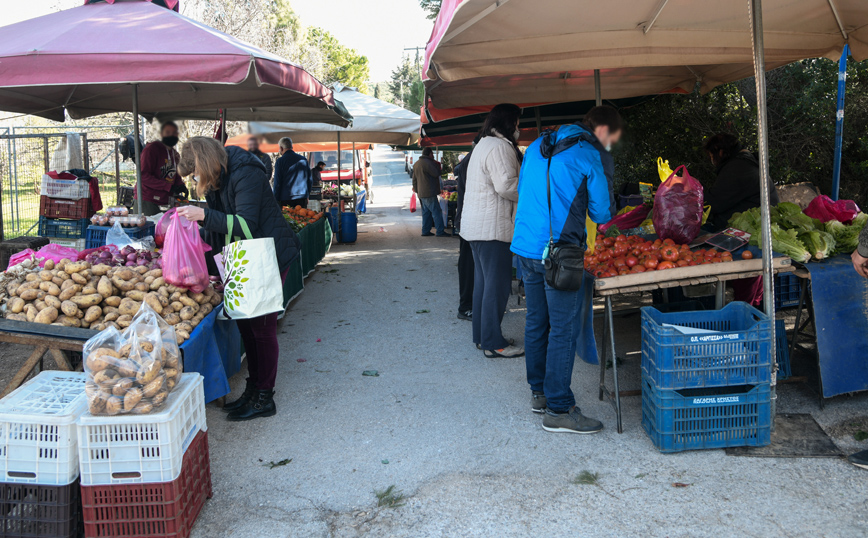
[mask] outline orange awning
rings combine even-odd
[[[330,151],[336,151],[337,143],[298,143],[293,145],[293,150],[297,152]],[[232,137],[227,140],[225,146],[236,146],[247,149],[247,141],[255,135],[246,134]],[[260,150],[266,153],[279,153],[279,145],[265,142],[260,136]],[[354,148],[352,143],[341,143],[341,150],[350,151]],[[365,144],[356,144],[355,149],[359,150],[366,149],[370,149],[370,146]]]

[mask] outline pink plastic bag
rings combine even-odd
[[[17,253],[16,253],[11,256],[8,264],[7,269],[12,267],[28,259],[36,254],[36,252],[29,248]]]
[[[410,212],[413,213],[417,211],[417,197],[415,193],[413,193],[411,197],[410,204]]]
[[[637,227],[646,219],[648,214],[652,210],[649,206],[642,204],[630,211],[621,215],[617,215],[611,220],[598,228],[600,232],[604,233],[612,226],[617,226],[619,230],[626,230]]]
[[[65,258],[71,261],[79,259],[78,258],[79,251],[70,247],[66,247],[52,243],[41,248],[36,254],[36,258],[46,258],[39,264],[44,267],[44,263],[47,259],[51,259],[56,263]]]
[[[804,211],[804,214],[812,218],[818,219],[824,223],[832,220],[836,220],[849,225],[855,217],[860,211],[858,206],[853,200],[844,200],[832,201],[827,195],[820,195],[813,199]]]
[[[657,234],[660,239],[671,239],[679,244],[688,244],[696,238],[700,231],[703,213],[703,188],[699,182],[688,173],[687,168],[683,165],[676,169],[673,173],[656,191],[652,220]],[[676,175],[683,169],[683,176]]]
[[[211,250],[210,246],[203,242],[199,234],[198,225],[175,213],[170,218],[170,223],[166,233],[162,261],[163,277],[168,283],[178,287],[186,288],[196,293],[201,293],[209,285],[209,278],[204,253]]]
[[[158,248],[162,248],[164,244],[166,232],[171,221],[171,216],[175,214],[176,208],[171,208],[163,214],[157,223],[155,228],[154,237],[155,243]]]

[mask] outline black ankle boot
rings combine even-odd
[[[274,391],[270,390],[256,390],[250,401],[242,407],[230,412],[227,418],[230,421],[243,421],[273,416],[276,414],[276,406],[273,399]]]
[[[244,407],[253,397],[256,391],[254,380],[248,378],[246,381],[246,387],[240,398],[223,406],[223,411],[229,412]]]

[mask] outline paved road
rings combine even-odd
[[[667,536],[671,537],[770,536],[865,536],[868,532],[866,474],[839,459],[766,459],[728,457],[720,450],[660,455],[640,427],[640,399],[625,399],[625,433],[614,432],[612,408],[596,399],[597,367],[577,363],[573,386],[584,412],[602,419],[608,429],[595,436],[544,433],[539,417],[530,412],[523,360],[486,359],[470,344],[469,323],[457,320],[456,238],[419,238],[419,215],[407,212],[410,193],[401,154],[375,153],[376,201],[361,220],[357,244],[337,247],[306,283],[306,292],[294,303],[282,327],[276,417],[247,423],[227,423],[221,411],[209,405],[208,419],[214,491],[193,532],[193,537],[484,537]],[[790,385],[780,390],[779,409],[791,412],[811,412],[824,427],[865,415],[868,396],[834,400],[820,413],[810,390]],[[626,353],[624,390],[638,388],[639,321],[635,316],[618,320],[619,347]],[[404,507],[377,509],[374,492],[394,484],[408,496]],[[505,333],[521,341],[524,310],[512,300],[505,321]],[[600,475],[598,485],[576,485],[570,482],[583,469]],[[850,437],[837,440],[846,451],[858,446]],[[243,387],[243,374],[232,380],[236,395]],[[287,465],[271,469],[265,464],[291,458]],[[378,370],[379,377],[363,377],[364,370]]]

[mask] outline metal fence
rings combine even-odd
[[[97,126],[84,128],[42,127],[22,127],[0,128],[0,235],[0,240],[25,235],[37,235],[40,204],[40,188],[43,174],[52,170],[61,171],[71,168],[82,168],[98,179],[103,206],[117,204],[121,185],[135,185],[135,171],[133,162],[123,162],[119,152],[119,145],[122,135],[132,130],[132,126]]]

